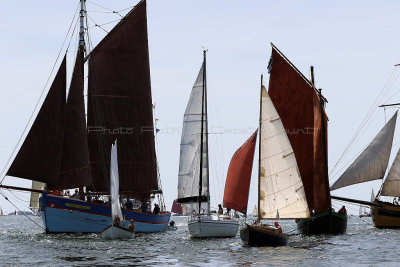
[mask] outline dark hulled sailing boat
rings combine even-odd
[[[302,219],[297,221],[298,230],[302,233],[307,234],[340,234],[345,233],[347,226],[347,216],[333,211],[331,204],[331,199],[329,185],[327,159],[327,116],[324,109],[325,104],[325,100],[321,94],[316,89],[313,82],[310,82],[272,43],[272,54],[268,68],[270,73],[269,88],[268,92],[272,100],[285,128],[296,158],[304,189],[307,201],[308,208],[311,214],[310,218]]]
[[[309,218],[309,213],[304,188],[293,151],[286,132],[283,126],[282,121],[274,106],[274,104],[263,85],[261,85],[260,106],[260,124],[259,129],[260,133],[259,144],[258,198],[258,211],[257,222],[251,225],[245,225],[240,232],[241,239],[251,246],[283,246],[288,244],[288,237],[284,234],[282,230],[267,224],[262,220],[290,219],[299,218]]]
[[[79,47],[68,95],[66,101],[66,61],[65,57],[61,64],[50,89],[26,138],[7,173],[8,175],[46,183],[46,190],[33,190],[42,193],[40,212],[47,232],[99,232],[110,223],[111,210],[109,205],[100,200],[86,201],[82,189],[86,187],[87,200],[90,200],[89,191],[94,195],[107,200],[109,195],[110,159],[109,149],[116,138],[119,143],[118,155],[119,161],[120,195],[144,202],[151,201],[151,196],[162,193],[159,186],[155,148],[147,32],[146,0],[142,0],[115,26],[93,50],[87,53],[85,46],[84,34],[85,1],[81,0],[81,26]],[[134,219],[137,232],[153,232],[163,230],[169,221],[170,213],[152,214],[144,211],[123,209],[123,214],[127,221]],[[84,95],[84,61],[88,59],[88,108],[86,125]],[[69,198],[59,195],[61,189],[80,188],[81,199]]]

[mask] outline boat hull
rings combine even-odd
[[[375,227],[380,228],[400,228],[400,207],[399,205],[395,205],[387,202],[375,201],[376,202],[383,205],[381,206],[383,207],[371,207],[371,216]]]
[[[339,234],[344,234],[347,229],[347,215],[336,213],[338,212],[331,212],[327,211],[319,214],[314,215],[309,218],[303,219],[297,221],[297,228],[300,234],[306,234],[313,235],[322,234],[330,234],[334,235]]]
[[[134,238],[134,231],[129,230],[129,229],[113,225],[109,225],[109,226],[102,230],[101,235],[103,239],[113,240],[114,239],[130,239]]]
[[[255,225],[247,225],[240,230],[240,236],[242,240],[250,246],[269,246],[273,247],[282,246],[286,246],[288,243],[288,238],[285,234],[281,234],[276,230],[270,227]]]
[[[193,237],[199,238],[214,237],[236,237],[239,227],[239,222],[236,220],[217,220],[202,218],[198,220],[188,221],[188,226],[190,234]]]
[[[111,207],[108,205],[102,205],[64,197],[49,195],[44,192],[41,201],[41,210],[39,213],[41,217],[47,233],[99,233],[105,228],[111,224]],[[124,227],[128,227],[130,220],[134,220],[136,232],[159,232],[165,230],[170,218],[170,213],[163,213],[158,215],[136,211],[127,210],[123,209],[123,214],[125,218],[125,223]]]

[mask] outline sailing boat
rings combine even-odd
[[[393,116],[385,125],[372,141],[331,187],[331,191],[344,187],[369,181],[383,179],[387,168],[390,156],[398,112],[396,112]],[[400,205],[396,201],[396,197],[400,196],[400,150],[399,150],[387,175],[383,183],[381,188],[376,196],[371,195],[371,202],[339,197],[332,197],[336,199],[347,201],[371,206],[371,214],[374,225],[378,228],[395,228],[400,227]],[[380,200],[380,196],[384,196],[395,197],[392,203]]]
[[[251,216],[256,217],[258,217],[258,211],[257,206],[254,206],[253,210],[251,214]]]
[[[298,232],[305,234],[340,234],[345,233],[347,226],[347,216],[333,211],[331,204],[331,198],[329,188],[327,150],[327,116],[325,112],[325,105],[326,99],[321,95],[321,90],[317,91],[314,83],[313,68],[311,68],[312,78],[311,82],[279,51],[277,47],[272,44],[272,53],[268,67],[270,75],[268,92],[286,131],[296,159],[301,179],[303,184],[308,207],[310,214],[310,218],[297,219]]]
[[[210,210],[208,147],[208,130],[207,107],[206,65],[206,51],[203,51],[203,63],[191,92],[184,116],[181,141],[179,171],[178,178],[178,203],[191,205],[192,209],[188,224],[189,231],[192,237],[234,237],[237,233],[239,226],[238,220],[233,220],[230,216],[211,215]]]
[[[92,51],[88,51],[85,44],[85,31],[88,27],[84,24],[86,13],[85,0],[81,0],[79,45],[67,100],[66,97],[66,57],[63,59],[55,78],[25,139],[8,170],[7,175],[46,183],[46,190],[30,189],[0,185],[7,188],[42,193],[39,211],[47,233],[67,232],[72,233],[99,232],[111,223],[111,208],[108,203],[110,168],[110,155],[108,151],[115,139],[119,140],[120,148],[118,152],[121,196],[142,202],[143,210],[123,209],[123,215],[129,221],[134,219],[137,232],[154,232],[163,231],[168,223],[171,213],[162,211],[157,214],[148,213],[146,204],[158,194],[162,197],[158,174],[155,148],[147,31],[146,1],[142,0],[116,25]],[[84,90],[84,61],[88,61],[88,83],[87,124],[85,113]],[[79,197],[71,198],[62,194],[63,190],[79,188]]]
[[[364,206],[360,206],[359,211],[359,216],[360,218],[365,217],[369,217],[372,215],[366,211],[366,207]]]
[[[285,246],[288,242],[288,237],[278,227],[279,223],[275,222],[277,228],[261,222],[266,219],[272,220],[279,219],[308,218],[309,214],[304,188],[297,165],[295,156],[291,145],[282,123],[281,119],[275,108],[274,104],[263,85],[261,80],[260,109],[260,124],[259,129],[260,133],[259,144],[258,198],[258,210],[257,222],[252,225],[247,224],[240,232],[241,239],[249,245],[256,246]]]
[[[184,209],[183,205],[179,204],[176,199],[173,202],[172,206],[171,211],[173,214],[173,216],[183,216],[185,215],[183,211]]]
[[[101,234],[103,239],[130,239],[134,237],[134,230],[123,227],[124,222],[120,222],[123,218],[119,196],[119,176],[118,169],[117,146],[117,140],[112,146],[111,151],[110,176],[110,181],[111,213],[112,221],[109,226],[102,230]]]
[[[39,201],[41,194],[37,192],[31,192],[30,203],[29,207],[34,215],[37,215],[39,208]],[[32,181],[32,189],[41,190],[43,190],[45,185],[45,184],[40,182],[34,181]]]

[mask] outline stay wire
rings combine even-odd
[[[11,160],[14,156],[18,147],[30,124],[39,105],[40,101],[42,98],[54,71],[54,70],[59,59],[67,39],[75,18],[80,5],[80,3],[79,3],[74,14],[74,16],[72,20],[66,35],[63,42],[56,59],[51,70],[50,74],[40,95],[30,116],[28,121],[25,126],[14,148],[13,149],[11,154],[3,168],[0,174],[0,179],[1,177],[0,185],[3,182],[6,176],[5,173]]]
[[[45,230],[45,228],[33,220],[22,211],[14,204],[9,200],[7,196],[5,196],[3,192],[0,189],[0,194],[13,206],[19,211],[26,217],[36,225],[42,229]]]

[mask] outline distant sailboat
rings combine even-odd
[[[34,215],[37,215],[37,213],[39,209],[39,200],[41,196],[41,194],[37,192],[31,192],[30,203],[29,207]],[[34,181],[32,181],[32,189],[39,190],[44,190],[45,184],[40,182]]]
[[[293,150],[279,115],[272,100],[264,87],[261,83],[260,106],[260,119],[259,158],[258,185],[258,212],[257,223],[253,225],[246,225],[240,232],[241,239],[250,245],[261,246],[283,246],[288,244],[288,238],[281,230],[261,222],[267,219],[273,220],[282,219],[307,218],[310,216],[303,185],[298,168]]]
[[[203,53],[203,63],[191,92],[184,116],[180,152],[180,156],[178,180],[178,203],[188,205],[192,207],[190,214],[188,225],[189,231],[192,237],[232,237],[236,235],[239,227],[239,222],[229,217],[216,215],[211,215],[210,210],[209,175],[208,144],[208,127],[207,104],[206,62],[206,50]],[[205,205],[205,209],[201,208]]]
[[[365,206],[360,206],[359,211],[359,216],[360,218],[365,217],[369,217],[372,215],[368,212],[367,211]]]
[[[388,166],[393,140],[398,112],[396,112],[390,120],[385,125],[372,141],[331,187],[332,191],[344,187],[374,180],[384,179],[385,172]],[[374,225],[378,228],[400,228],[400,203],[396,200],[400,195],[400,150],[399,150],[385,179],[376,197],[372,190],[371,202],[362,201],[353,199],[338,197],[334,197],[337,199],[358,203],[371,206],[371,214]],[[393,203],[387,202],[380,199],[380,196],[385,196],[394,197]]]
[[[179,204],[176,199],[173,202],[172,206],[171,211],[173,214],[173,216],[181,216],[185,215],[184,213],[184,209],[183,205]]]
[[[321,90],[317,91],[315,87],[312,68],[312,81],[309,81],[272,43],[272,53],[268,68],[270,73],[269,86],[268,93],[281,119],[283,126],[286,131],[297,162],[300,176],[302,181],[307,202],[308,210],[311,214],[310,218],[297,219],[298,232],[305,234],[341,234],[346,232],[347,224],[347,216],[333,211],[329,187],[328,171],[327,138],[327,125],[328,119],[325,110],[325,98],[321,95]],[[279,211],[281,215],[281,209]]]
[[[157,166],[149,60],[146,1],[142,0],[125,15],[92,50],[85,43],[86,30],[85,19],[87,14],[85,0],[80,0],[80,28],[76,59],[67,98],[66,54],[49,89],[26,137],[8,170],[7,175],[46,183],[46,190],[19,188],[2,185],[0,187],[23,190],[42,194],[39,212],[47,233],[97,233],[110,224],[111,207],[106,203],[109,193],[110,165],[110,156],[109,149],[116,138],[120,146],[118,152],[121,196],[146,204],[159,195],[161,211],[158,215],[148,212],[147,206],[142,209],[124,209],[124,216],[129,220],[135,220],[136,232],[162,232],[168,224],[170,215],[162,204],[162,195]],[[79,188],[79,196],[74,198],[62,194],[63,190]],[[88,83],[87,103],[85,103],[84,89],[86,75]],[[84,73],[84,64],[88,61],[88,74]]]
[[[118,168],[117,145],[117,140],[112,146],[111,152],[110,175],[110,191],[111,213],[112,221],[109,226],[102,230],[101,234],[103,239],[130,239],[134,237],[134,229],[129,229],[124,227],[124,218],[122,213],[120,200],[119,195],[119,175]]]
[[[253,217],[258,217],[258,210],[256,205],[255,205],[253,210],[251,214]]]

